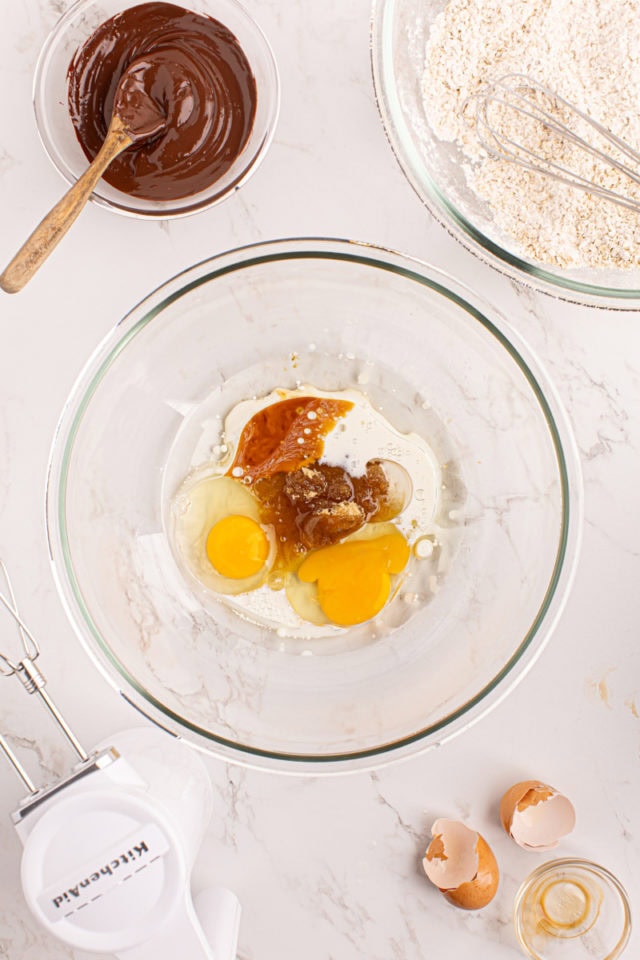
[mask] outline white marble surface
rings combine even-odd
[[[208,763],[215,791],[215,812],[195,880],[221,880],[236,889],[244,906],[240,943],[241,960],[416,960],[420,958],[502,960],[519,955],[509,916],[514,890],[541,857],[520,851],[501,834],[495,809],[503,788],[521,777],[542,777],[570,794],[578,811],[578,827],[559,852],[592,858],[612,870],[627,887],[636,910],[640,901],[639,815],[640,653],[638,649],[640,512],[636,506],[640,467],[640,313],[607,313],[563,304],[516,287],[465,252],[430,219],[405,181],[389,149],[375,106],[369,67],[369,0],[245,0],[272,41],[282,75],[282,112],[273,147],[258,174],[233,199],[207,213],[168,225],[134,222],[91,207],[40,274],[21,295],[0,299],[0,552],[11,569],[23,609],[41,640],[49,688],[88,744],[130,724],[135,719],[82,653],[61,610],[48,564],[43,505],[48,449],[65,396],[92,348],[126,310],[164,279],[197,260],[245,242],[296,235],[328,235],[363,239],[417,255],[463,279],[500,307],[544,360],[566,404],[580,448],[585,484],[584,542],[574,588],[552,643],[515,692],[488,717],[440,750],[375,773],[324,779],[286,778],[245,770],[213,760]],[[38,142],[31,106],[31,81],[39,47],[65,5],[63,0],[3,0],[0,39],[0,261],[4,262],[64,188]],[[482,913],[464,914],[447,905],[419,874],[418,863],[434,815],[462,817],[486,834],[503,867],[503,882],[494,903]],[[0,956],[18,960],[58,960],[81,957],[42,933],[28,912],[18,886],[20,847],[8,817],[23,791],[5,761],[0,762]],[[69,767],[71,759],[42,710],[16,683],[0,679],[0,724],[38,781]],[[0,647],[14,641],[3,619]],[[638,956],[640,935],[634,935],[627,955]]]

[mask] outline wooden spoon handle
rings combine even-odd
[[[36,272],[69,229],[83,209],[102,174],[116,156],[132,143],[132,138],[115,115],[101,149],[85,172],[38,225],[0,276],[0,288],[9,293],[19,292]]]

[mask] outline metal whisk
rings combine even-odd
[[[576,151],[582,151],[594,161],[594,169],[599,168],[605,181],[608,172],[617,171],[625,178],[624,183],[640,185],[640,154],[627,143],[574,105],[545,86],[522,74],[509,74],[487,84],[470,101],[475,108],[474,118],[478,139],[489,155],[502,159],[640,213],[640,191],[637,197],[606,186],[572,168],[569,160],[576,157]],[[536,145],[517,138],[523,128],[523,121],[527,130],[537,132]],[[543,155],[537,147],[545,138],[548,142],[549,156]]]

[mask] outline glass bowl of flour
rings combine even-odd
[[[431,213],[467,248],[504,273],[542,291],[571,301],[616,309],[636,309],[640,302],[640,214],[503,160],[490,157],[481,149],[472,119],[473,97],[486,83],[512,73],[525,74],[567,99],[638,150],[640,145],[640,64],[636,56],[640,43],[640,0],[452,0],[374,0],[372,19],[372,64],[377,100],[387,135],[404,173]],[[640,201],[640,186],[623,187]],[[586,157],[584,175],[593,175]]]

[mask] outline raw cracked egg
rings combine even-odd
[[[439,818],[432,826],[432,839],[422,861],[424,871],[429,880],[434,883],[449,902],[462,909],[477,910],[487,905],[496,894],[499,882],[499,870],[494,854],[482,836],[459,821]]]
[[[209,476],[194,480],[183,488],[175,502],[175,543],[181,559],[194,577],[206,586],[221,594],[239,594],[256,589],[264,582],[275,557],[274,532],[261,523],[258,506],[253,496],[244,486],[224,476]]]
[[[234,608],[251,618],[284,628],[293,621],[345,628],[373,619],[394,597],[410,564],[420,562],[420,552],[411,546],[430,532],[438,501],[441,480],[438,462],[426,441],[417,435],[399,433],[362,393],[353,390],[327,394],[308,387],[294,391],[277,390],[259,400],[242,401],[229,412],[216,448],[222,455],[183,482],[172,506],[174,539],[179,556],[199,582],[217,593],[235,595]]]
[[[556,848],[561,838],[571,832],[575,825],[575,811],[570,801],[552,787],[539,781],[527,780],[515,784],[504,793],[500,805],[500,817],[504,830],[518,845],[527,850],[544,852]]]
[[[345,541],[322,548],[309,554],[288,582],[287,592],[291,605],[304,618],[316,623],[329,621],[339,626],[346,627],[369,620],[381,611],[392,596],[399,577],[406,567],[410,557],[410,547],[404,536],[392,524],[381,524],[379,530],[372,526]]]

